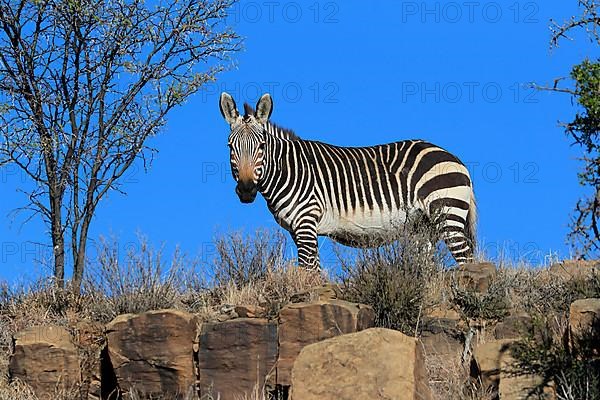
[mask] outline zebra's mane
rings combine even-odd
[[[297,135],[296,135],[294,131],[290,129],[282,127],[270,121],[268,123],[267,130],[270,134],[283,139],[295,141],[302,139]],[[255,111],[253,107],[246,102],[244,105],[244,117],[247,117],[251,115],[254,115]]]

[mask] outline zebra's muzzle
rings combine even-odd
[[[255,200],[258,190],[257,186],[254,182],[238,181],[236,188],[236,193],[242,203],[251,203]]]

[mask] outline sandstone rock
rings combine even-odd
[[[589,298],[577,300],[571,304],[569,315],[569,328],[570,346],[575,353],[584,353],[587,355],[600,356],[600,298]]]
[[[447,394],[448,388],[446,387],[449,370],[458,370],[462,364],[461,360],[464,347],[464,333],[467,328],[457,311],[439,306],[432,310],[428,311],[423,319],[420,339],[423,347],[426,364],[430,385],[432,392],[437,393],[443,398]]]
[[[466,328],[459,314],[454,310],[442,307],[437,307],[427,313],[423,319],[421,337],[426,356],[434,356],[451,357],[459,361],[463,347],[462,341],[463,331]]]
[[[498,398],[502,400],[526,400],[532,394],[534,390],[542,386],[543,382],[542,378],[538,376],[530,374],[521,374],[516,363],[511,353],[511,345],[516,341],[512,339],[502,339],[488,342],[477,346],[473,355],[473,359],[472,372],[477,380],[481,382],[484,390],[491,394],[493,398]],[[544,399],[554,399],[552,391],[546,386],[544,389]]]
[[[264,318],[266,315],[266,311],[263,307],[255,305],[236,305],[235,308],[235,312],[239,317],[244,318]]]
[[[520,373],[515,360],[509,352],[504,352],[500,360],[500,376],[498,390],[500,400],[527,400],[533,398],[547,400],[557,399],[552,387],[544,384],[543,378],[538,375]],[[540,395],[533,396],[541,387],[543,391]]]
[[[503,357],[510,357],[510,345],[515,341],[512,339],[503,339],[490,341],[479,345],[475,347],[472,360],[473,366],[472,370],[475,378],[479,378],[484,389],[497,393],[500,381],[501,367]]]
[[[194,388],[196,377],[194,363],[194,343],[196,339],[198,320],[193,314],[175,310],[148,311],[141,314],[127,314],[118,316],[106,326],[108,353],[117,382],[121,391],[127,392],[134,388],[144,396],[164,395],[173,396],[182,396]]]
[[[243,399],[245,395],[249,395],[253,392],[255,384],[263,384],[269,380],[269,375],[274,373],[274,368],[277,357],[277,326],[275,322],[270,322],[265,319],[253,319],[239,318],[220,323],[203,323],[200,336],[198,356],[199,364],[200,387],[202,396],[212,394],[215,399],[218,395],[223,400]]]
[[[491,283],[496,276],[497,272],[494,264],[487,262],[482,263],[470,263],[464,264],[457,269],[455,273],[459,284],[460,285],[470,290],[473,290],[479,293],[486,293]]]
[[[372,328],[360,332],[343,335],[304,347],[293,366],[291,400],[346,400],[413,399],[426,400],[431,398],[427,382],[422,351],[418,340],[407,336],[397,331],[380,328]]]
[[[277,362],[277,384],[288,387],[291,383],[291,368],[297,356],[304,346],[346,333],[356,332],[374,326],[374,312],[370,307],[340,300],[331,300],[326,302],[321,301],[313,303],[299,303],[288,305],[281,310],[279,317],[278,339],[279,343],[279,354]]]
[[[521,312],[520,314],[510,315],[494,327],[494,337],[497,339],[517,339],[523,337],[525,335],[533,333],[533,325],[531,317]]]
[[[217,317],[217,321],[219,322],[223,322],[231,319],[238,318],[239,316],[236,311],[236,306],[227,304],[224,304],[219,307],[219,314]]]
[[[549,272],[552,274],[568,280],[574,278],[584,278],[590,276],[593,272],[600,273],[600,260],[565,260],[558,263],[552,264],[549,268]]]
[[[57,326],[41,326],[27,329],[16,334],[14,338],[14,352],[9,363],[9,371],[11,379],[18,379],[30,385],[40,399],[50,399],[55,398],[54,394],[56,389],[69,391],[78,386],[80,382],[79,354],[70,334],[65,328]]]
[[[99,323],[86,320],[82,320],[77,323],[75,327],[75,340],[80,352],[80,365],[82,377],[82,390],[87,393],[88,400],[98,400],[108,398],[111,392],[116,393],[117,391],[116,383],[107,377],[104,377],[104,395],[102,390],[103,388],[102,366],[101,364],[106,357],[105,347],[106,343],[103,331],[103,326]]]
[[[317,301],[324,301],[337,299],[341,297],[342,292],[340,286],[336,284],[324,284],[324,285],[315,287],[303,292],[298,293],[293,295],[290,301],[293,303],[297,303]]]

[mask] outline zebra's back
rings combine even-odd
[[[318,234],[329,236],[344,244],[359,246],[372,245],[385,242],[396,234],[409,213],[420,210],[430,215],[436,208],[449,215],[449,225],[467,225],[469,207],[472,199],[471,181],[467,169],[460,160],[442,148],[421,140],[409,140],[367,147],[341,147],[315,141],[302,141],[296,145],[303,147],[313,168],[316,197],[323,212],[317,226]]]

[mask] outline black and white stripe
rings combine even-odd
[[[243,202],[251,202],[259,190],[279,224],[290,232],[298,248],[298,264],[308,267],[318,267],[317,235],[325,235],[343,244],[359,247],[367,247],[388,242],[409,213],[420,211],[428,215],[441,213],[443,238],[456,261],[461,264],[472,260],[474,250],[475,204],[472,183],[467,169],[459,159],[442,148],[421,140],[410,140],[368,147],[341,147],[319,142],[299,139],[293,132],[276,126],[268,121],[272,110],[272,101],[268,94],[260,98],[255,112],[247,105],[244,116],[240,116],[231,96],[223,92],[220,105],[223,115],[232,127],[229,139],[233,175],[238,183],[236,191]]]

